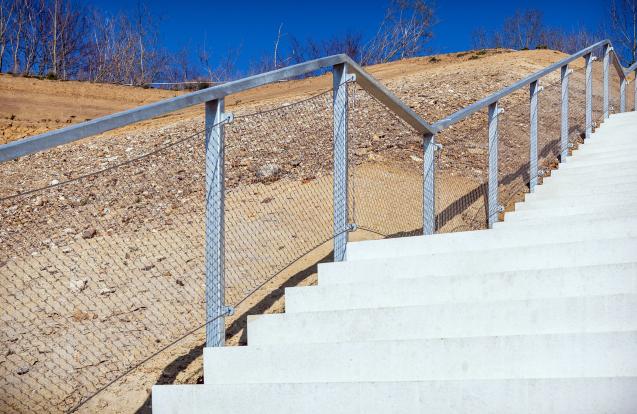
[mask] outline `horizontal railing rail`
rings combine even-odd
[[[420,133],[433,133],[433,128],[416,113],[345,54],[339,54],[298,64],[219,85],[124,111],[30,137],[0,146],[0,162],[3,162],[72,142],[111,130],[187,108],[196,105],[224,98],[231,95],[268,84],[297,77],[339,64],[347,64],[349,73],[355,74],[359,85]]]
[[[610,40],[603,40],[553,64],[530,75],[456,112],[447,117],[436,122],[431,126],[438,132],[464,119],[498,101],[518,90],[529,85],[538,80],[572,62],[591,53],[596,49],[610,44]],[[614,52],[614,57],[613,61],[616,65],[621,77],[625,79],[625,71]]]

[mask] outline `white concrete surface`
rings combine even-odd
[[[560,234],[560,242],[570,242],[590,240],[597,240],[630,237],[637,237],[637,216],[590,220],[574,221],[553,224],[550,228],[543,226],[536,226],[532,228],[498,227],[499,231],[486,230],[438,234],[431,236],[420,236],[353,242],[348,243],[346,255],[348,261],[362,260],[385,257],[411,256],[423,253],[458,252],[494,248],[547,244],[547,234]]]
[[[340,283],[369,282],[373,280],[388,280],[400,277],[420,277],[434,275],[445,275],[500,272],[504,271],[527,270],[555,267],[564,267],[575,264],[579,266],[633,262],[637,255],[637,237],[605,240],[563,243],[548,243],[540,247],[515,247],[456,253],[439,253],[393,258],[382,258],[348,262],[319,264],[319,283],[329,284]]]
[[[593,266],[575,266],[490,273],[465,274],[446,276],[429,276],[417,278],[397,278],[390,280],[371,281],[360,283],[343,283],[305,287],[290,287],[285,289],[285,314],[293,313],[351,309],[366,309],[373,305],[380,307],[423,306],[438,304],[469,302],[483,302],[515,300],[625,294],[637,294],[637,259],[632,263],[609,264]]]
[[[534,203],[536,208],[527,208],[523,207],[514,212],[506,213],[504,217],[504,222],[511,222],[520,220],[535,219],[549,219],[552,217],[564,217],[575,216],[578,218],[583,215],[590,215],[602,218],[606,218],[624,214],[634,212],[637,201],[630,201],[630,199],[620,199],[616,203],[600,200],[587,199],[579,203],[565,203],[565,205],[550,207],[550,202],[540,206],[541,200]]]
[[[261,346],[204,348],[204,383],[274,383],[451,380],[523,378],[569,378],[637,376],[637,331],[624,332],[560,334],[519,336],[452,338],[415,340],[289,344],[279,344],[275,346]]]
[[[624,197],[630,195],[635,196],[631,199],[637,199],[637,194],[632,194],[633,191],[637,190],[637,182],[630,182],[628,183],[615,183],[612,185],[572,185],[569,183],[548,185],[544,188],[536,192],[525,194],[524,200],[528,205],[532,205],[531,201],[538,200],[543,200],[560,202],[564,199],[582,200],[580,198],[588,199],[594,196],[599,200],[606,198]]]
[[[620,207],[614,207],[592,213],[575,214],[565,215],[543,215],[536,211],[528,210],[523,212],[536,214],[535,216],[525,218],[521,217],[515,221],[508,218],[515,217],[521,213],[517,212],[510,212],[505,214],[505,221],[493,223],[493,229],[500,230],[510,228],[542,226],[558,226],[562,224],[579,221],[579,220],[588,221],[593,221],[608,220],[611,215],[613,219],[626,218],[634,217],[634,212],[637,211],[637,203]]]
[[[259,346],[283,344],[404,340],[493,336],[633,331],[637,331],[637,294],[609,296],[591,296],[568,298],[545,298],[517,301],[465,302],[406,307],[381,307],[372,300],[365,309],[258,315],[248,317],[248,344]]]
[[[161,385],[153,387],[152,400],[153,412],[157,414],[248,414],[296,414],[305,413],[328,414],[399,414],[428,412],[438,414],[464,414],[469,413],[514,414],[634,414],[637,406],[637,377],[618,377],[614,378],[580,378],[514,379],[453,381],[324,383],[291,383],[196,385]]]

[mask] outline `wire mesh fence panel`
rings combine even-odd
[[[350,221],[359,228],[387,237],[421,234],[423,217],[423,137],[373,97],[353,83],[350,87],[349,130],[349,165]]]
[[[488,141],[487,114],[484,109],[438,133],[435,139],[443,146],[436,156],[435,177],[435,195],[436,231],[441,233],[482,229],[487,227],[487,215]]]
[[[333,237],[333,207],[332,92],[328,91],[317,96],[281,107],[255,113],[236,113],[234,122],[226,127],[225,263],[226,275],[226,304],[235,305],[275,275],[305,254]]]
[[[500,107],[505,111],[498,116],[498,195],[499,201],[506,211],[510,211],[514,203],[523,199],[523,195],[528,189],[530,162],[530,116],[529,93],[528,89],[524,88],[501,102]]]
[[[633,74],[627,74],[627,81],[625,89],[626,99],[626,104],[625,111],[635,111],[635,79]]]
[[[571,147],[569,153],[584,141],[586,129],[586,101],[585,92],[586,88],[585,79],[585,69],[583,66],[572,70],[574,71],[569,75],[568,106],[569,111],[568,116],[568,141]]]
[[[202,132],[178,140],[168,135],[157,134],[158,147],[153,153],[137,158],[132,157],[119,164],[111,157],[101,165],[102,171],[60,182],[56,180],[41,189],[15,196],[5,195],[16,189],[3,189],[4,196],[0,201],[2,251],[0,259],[0,294],[3,305],[2,336],[3,362],[0,366],[0,404],[10,412],[54,412],[67,411],[175,340],[205,323],[203,285],[203,219],[204,153]],[[30,158],[3,165],[3,176],[22,177],[23,186],[27,181]],[[83,158],[82,145],[76,145],[68,156]],[[116,148],[121,142],[111,145],[107,139],[99,145],[103,148]],[[35,165],[45,162],[37,156]]]
[[[609,115],[620,113],[621,107],[621,79],[620,75],[611,61],[609,69]]]
[[[562,88],[559,70],[556,71],[543,78],[542,89],[539,93],[538,118],[538,183],[542,183],[542,177],[550,174],[550,170],[557,168],[559,162],[561,151],[561,120]]]
[[[600,57],[592,63],[592,125],[593,131],[600,125],[603,120],[604,115],[603,74],[603,56],[601,52],[596,56]]]

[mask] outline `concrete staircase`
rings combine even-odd
[[[284,414],[317,413],[423,413],[557,413],[580,414],[637,413],[637,112],[613,115],[559,169],[491,230],[349,243],[346,262],[319,265],[319,286],[286,289],[286,314],[252,316],[248,322],[248,347],[204,348],[205,385],[155,385],[152,396],[154,413],[269,413]]]

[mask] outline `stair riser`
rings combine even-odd
[[[441,414],[478,413],[503,414],[597,414],[601,413],[618,414],[634,414],[637,403],[637,378],[593,378],[587,379],[478,380],[464,381],[333,383],[285,384],[189,385],[155,385],[152,390],[153,414],[247,414],[290,414],[313,413],[346,414],[358,413],[373,414],[398,414],[427,412]]]
[[[571,186],[575,185],[584,186],[592,186],[599,187],[605,185],[610,182],[614,184],[632,183],[637,182],[637,173],[628,175],[618,171],[617,174],[613,176],[597,177],[567,176],[559,177],[559,179],[554,176],[547,177],[543,179],[543,184],[536,187],[536,191],[540,191],[545,188],[549,188],[555,185],[567,185]]]
[[[376,280],[388,280],[398,277],[419,277],[433,275],[444,275],[486,273],[561,267],[572,265],[584,266],[631,262],[635,259],[637,250],[637,239],[615,239],[599,241],[570,243],[557,243],[553,245],[545,245],[541,248],[537,247],[519,247],[457,253],[424,254],[419,256],[402,257],[394,259],[377,259],[360,261],[319,264],[319,284],[328,284],[338,280],[346,280],[360,282]]]
[[[633,209],[629,209],[630,205],[621,210],[615,208],[607,210],[602,213],[577,214],[558,216],[546,216],[537,211],[528,210],[523,212],[516,212],[506,213],[505,217],[505,221],[494,223],[492,229],[500,231],[504,229],[513,229],[530,228],[538,226],[546,227],[547,231],[551,231],[553,226],[557,226],[563,223],[576,223],[580,221],[605,221],[610,219],[633,218],[635,210],[637,212],[637,204],[632,205]],[[514,217],[518,214],[525,214],[533,212],[533,217],[509,220],[509,218]]]
[[[583,221],[579,223],[570,222],[557,225],[550,230],[552,237],[547,239],[547,229],[542,227],[534,228],[502,228],[496,232],[485,230],[470,232],[446,233],[429,236],[422,236],[347,243],[347,261],[364,260],[385,257],[397,257],[417,255],[425,252],[430,253],[438,253],[483,250],[490,248],[541,245],[558,241],[563,242],[572,242],[590,240],[597,240],[627,237],[637,237],[637,216],[626,219],[617,219],[602,221]]]
[[[305,313],[260,315],[249,318],[247,329],[249,346],[337,342],[378,341],[493,336],[626,331],[637,331],[637,295],[618,295],[620,296],[541,299],[526,301],[507,301],[484,303],[466,303],[434,305],[418,307],[378,308],[376,303],[370,301],[368,309],[315,312]]]
[[[634,163],[624,163],[615,165],[607,166],[597,168],[593,168],[571,169],[572,170],[562,169],[552,170],[550,177],[558,178],[562,179],[563,178],[596,179],[609,178],[626,175],[633,175],[637,174],[637,168]]]
[[[600,159],[594,159],[586,160],[579,162],[574,161],[565,163],[559,167],[560,169],[566,171],[584,169],[588,169],[593,171],[598,168],[602,169],[610,167],[614,167],[616,165],[626,164],[630,165],[635,163],[634,157],[630,154],[619,157],[615,157],[604,159],[601,156]]]
[[[320,286],[285,288],[285,313],[291,313],[383,307],[425,306],[435,304],[467,302],[477,303],[510,300],[520,300],[567,297],[582,297],[599,295],[630,294],[637,294],[637,260],[633,263],[585,267],[573,267],[526,271],[479,274],[463,276],[433,276],[414,279],[396,277],[393,281],[381,280],[376,282],[350,283],[345,282]]]
[[[529,203],[525,206],[516,206],[516,211],[505,214],[505,222],[517,220],[528,217],[557,216],[567,216],[585,214],[596,214],[601,218],[612,218],[614,213],[635,212],[635,205],[637,205],[637,199],[622,197],[615,197],[609,200],[596,200],[590,197],[580,198],[573,202],[564,202],[545,200],[539,200]]]
[[[563,378],[637,376],[637,332],[622,333],[545,335],[439,339],[408,341],[385,341],[237,347],[204,348],[205,384],[330,382],[452,380],[522,378]]]
[[[595,191],[595,189],[587,189],[573,188],[562,191],[556,191],[552,193],[548,191],[537,194],[525,194],[525,202],[519,202],[515,204],[516,210],[531,209],[541,204],[535,202],[541,202],[545,204],[550,204],[554,206],[567,205],[576,205],[583,201],[591,201],[609,204],[615,204],[618,200],[630,202],[637,202],[637,186],[633,185],[623,185],[610,185]]]
[[[637,191],[637,181],[629,182],[616,182],[611,179],[606,182],[597,184],[577,183],[556,183],[538,186],[534,193],[529,193],[525,195],[525,201],[531,201],[537,199],[562,198],[591,195],[603,195],[620,194],[624,193],[633,194]]]

